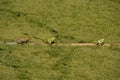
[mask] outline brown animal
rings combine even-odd
[[[29,37],[23,36],[25,37],[17,37],[19,38],[15,39],[15,42],[19,44],[23,44],[27,43],[32,39]]]

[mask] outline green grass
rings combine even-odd
[[[40,42],[49,38],[54,37],[60,42],[66,43],[67,42],[81,42],[79,41],[88,42],[93,42],[99,39],[104,38],[107,42],[111,44],[120,42],[120,15],[119,17],[120,11],[120,0],[28,0],[0,0],[0,42],[5,41],[13,40],[20,36],[28,36],[33,37],[31,41]],[[40,46],[18,45],[8,45],[0,43],[0,80],[10,80],[8,79],[15,80],[120,80],[120,47],[116,47],[112,46],[108,47],[84,47],[62,46]]]
[[[120,67],[119,62],[120,64],[120,57],[119,59],[120,53],[119,55],[120,48],[118,47],[113,47],[105,48],[107,47],[102,48],[98,47],[65,47],[57,46],[53,47],[47,46],[37,46],[11,45],[3,45],[1,46],[0,47],[0,69],[1,71],[0,76],[0,80],[10,80],[8,79],[17,80],[119,80],[120,76],[119,74],[120,72]]]
[[[6,0],[4,1],[0,1],[0,15],[1,21],[0,30],[0,34],[2,34],[0,37],[1,40],[9,39],[13,39],[18,36],[25,35],[34,36],[39,38],[40,40],[52,37],[55,37],[62,42],[78,42],[82,40],[86,42],[92,42],[97,39],[101,38],[105,38],[108,42],[114,43],[115,42],[119,42],[120,38],[120,29],[118,29],[120,25],[119,22],[120,18],[119,13],[119,0],[109,0],[103,1],[95,0],[97,1],[91,0],[47,0],[43,1],[37,0],[31,0],[27,1],[21,0]],[[32,40],[34,41],[35,40],[36,42],[36,39]]]

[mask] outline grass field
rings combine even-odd
[[[99,39],[104,38],[106,42],[111,44],[114,43],[120,43],[120,5],[120,0],[0,0],[0,42],[5,41],[12,41],[16,38],[20,36],[28,36],[33,37],[31,41],[36,42],[41,42],[52,37],[56,38],[58,42],[66,43],[73,42],[93,42]],[[109,47],[100,47],[96,46],[92,47],[84,47],[62,46],[38,46],[32,45],[34,46],[24,45],[9,45],[0,43],[0,80],[120,80],[120,47],[111,46]]]

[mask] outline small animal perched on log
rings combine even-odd
[[[26,44],[32,39],[30,37],[24,36],[23,37],[19,37],[15,39],[15,42],[19,44]]]
[[[105,44],[105,39],[102,39],[98,40],[96,44],[99,46],[103,46],[104,42]]]
[[[55,43],[56,38],[50,38],[46,40],[43,40],[44,43],[51,45],[54,43]]]

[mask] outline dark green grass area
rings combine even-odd
[[[104,38],[106,42],[111,44],[114,43],[120,43],[120,0],[0,0],[0,80],[120,80],[120,47],[116,47],[112,46],[108,47],[84,47],[62,46],[38,46],[32,45],[34,46],[26,45],[11,45],[1,44],[1,42],[8,41],[12,41],[16,38],[20,36],[29,36],[32,38],[31,41],[36,42],[41,42],[52,37],[56,38],[58,42],[68,43],[71,42],[93,42],[99,39]]]
[[[120,48],[118,47],[107,47],[109,48],[103,47],[81,47],[55,46],[54,47],[48,46],[36,46],[18,45],[1,45],[0,48],[0,80],[10,80],[8,79],[17,80],[119,80],[120,76],[120,67],[119,62],[120,64],[120,57],[119,59],[120,53]]]

